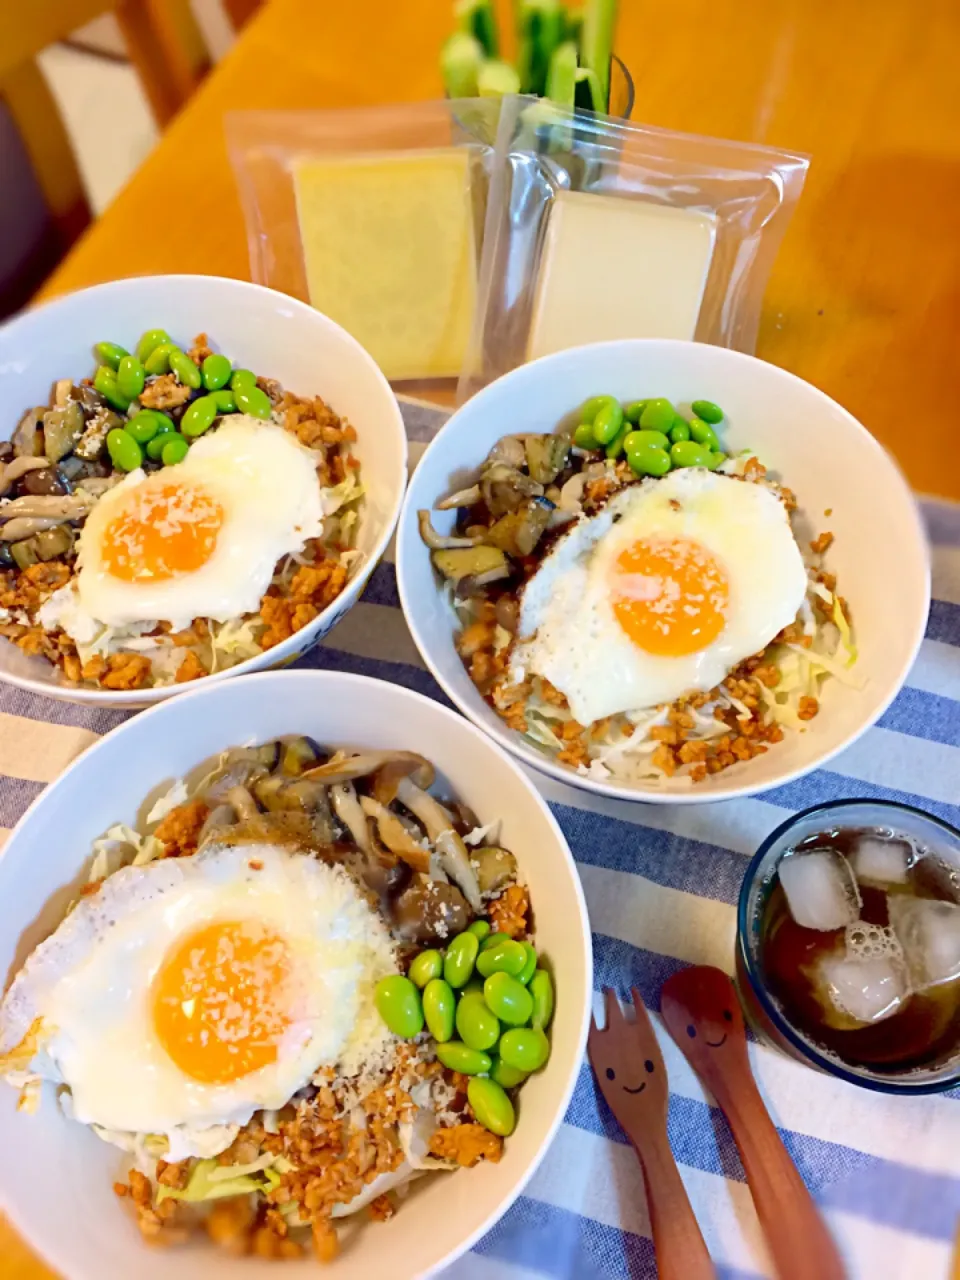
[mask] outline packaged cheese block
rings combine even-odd
[[[714,214],[656,204],[645,200],[561,191],[550,204],[527,352],[528,360],[588,342],[623,338],[664,337],[693,339],[714,249],[716,230]]]
[[[466,353],[477,290],[477,262],[469,177],[470,156],[466,147],[384,154],[368,153],[297,160],[294,166],[294,182],[310,302],[353,334],[371,354],[390,380],[458,376]]]

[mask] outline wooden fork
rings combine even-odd
[[[593,1020],[588,1037],[588,1054],[599,1088],[635,1150],[641,1164],[660,1280],[715,1280],[716,1275],[677,1168],[667,1136],[668,1085],[664,1063],[649,1016],[635,987],[632,991],[637,1023],[628,1023],[623,1016],[615,991],[605,989],[606,1028],[602,1031]]]

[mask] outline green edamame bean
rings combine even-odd
[[[691,432],[689,424],[682,419],[675,422],[669,433],[671,442],[676,443],[685,442],[691,440]]]
[[[715,451],[710,453],[710,460],[707,467],[712,471],[716,471],[727,458],[727,454],[721,451]]]
[[[175,348],[172,343],[166,342],[156,347],[143,362],[146,373],[151,376],[163,375],[169,372],[169,358],[171,353]]]
[[[461,999],[469,994],[483,994],[483,979],[478,977],[475,972],[474,974],[464,987],[460,990],[459,994]]]
[[[153,329],[144,332],[138,342],[136,349],[136,356],[140,361],[145,363],[148,358],[158,346],[165,344],[173,345],[169,334],[164,329]]]
[[[638,424],[643,411],[647,404],[647,400],[637,400],[627,404],[624,409],[624,415],[627,421],[634,425]]]
[[[235,413],[237,409],[235,397],[233,391],[228,388],[224,388],[210,394],[217,404],[219,414]]]
[[[375,988],[375,1004],[383,1021],[391,1032],[404,1039],[412,1039],[423,1029],[424,1017],[420,994],[410,979],[400,974],[394,974],[379,980]]]
[[[544,1031],[548,1027],[553,1015],[554,1007],[554,991],[553,984],[550,974],[545,970],[537,969],[531,980],[529,989],[533,1000],[533,1008],[532,1025]]]
[[[533,1013],[533,999],[526,987],[518,979],[503,972],[495,972],[488,977],[484,984],[484,1001],[489,1009],[500,1021],[509,1026],[516,1027],[526,1025]]]
[[[698,466],[708,467],[711,456],[710,450],[692,441],[680,441],[672,445],[670,455],[673,466],[678,468]]]
[[[487,1004],[484,995],[477,993],[470,993],[462,996],[456,1008],[456,1029],[462,1041],[470,1048],[481,1051],[490,1050],[500,1038],[500,1023],[497,1017]]]
[[[111,342],[106,341],[95,344],[94,353],[99,364],[107,367],[116,372],[121,359],[129,354],[125,348],[118,344]]]
[[[582,450],[591,451],[595,450],[599,447],[593,432],[593,428],[592,423],[587,422],[583,422],[575,430],[573,439],[576,446]]]
[[[484,939],[481,948],[481,952],[489,949],[497,945],[503,941],[509,939],[509,935],[501,932],[496,932],[489,935]]]
[[[629,433],[632,425],[624,419],[620,428],[617,434],[614,438],[606,447],[606,457],[609,459],[615,459],[622,454],[626,437]]]
[[[512,1089],[521,1084],[528,1077],[526,1073],[506,1064],[498,1057],[494,1061],[489,1077],[505,1089]]]
[[[238,368],[233,371],[230,380],[230,388],[236,392],[239,389],[252,387],[256,385],[256,376],[251,370],[243,368]]]
[[[160,425],[154,413],[149,410],[141,410],[124,424],[126,430],[139,444],[144,445],[154,438],[158,433]]]
[[[716,425],[723,419],[724,415],[723,410],[713,402],[706,400],[697,400],[692,403],[691,407],[695,415],[707,423],[712,425]]]
[[[608,445],[617,436],[623,422],[623,409],[613,397],[605,398],[605,402],[598,411],[593,421],[593,434],[599,445]]]
[[[430,949],[422,952],[415,957],[411,963],[407,974],[417,987],[424,989],[431,980],[440,978],[443,968],[443,958],[440,952],[434,949]]]
[[[141,447],[131,434],[122,428],[114,428],[107,433],[106,440],[107,449],[113,464],[120,470],[130,472],[135,470],[142,465],[143,457]]]
[[[471,1049],[460,1041],[451,1040],[437,1045],[436,1052],[438,1060],[447,1068],[465,1075],[476,1076],[483,1075],[489,1072],[492,1066],[492,1059],[487,1053]]]
[[[523,970],[527,959],[525,950],[521,944],[506,937],[494,946],[484,949],[476,961],[477,970],[485,979],[495,972],[504,972],[514,977]]]
[[[477,938],[481,943],[491,934],[491,927],[488,921],[481,919],[477,919],[468,927],[467,932],[473,933]]]
[[[199,368],[196,364],[188,355],[178,348],[173,348],[169,354],[169,365],[170,371],[182,385],[194,389],[199,389],[202,382],[202,376]]]
[[[193,401],[184,413],[180,423],[180,429],[183,435],[189,439],[195,438],[203,434],[211,426],[219,411],[216,401],[211,394],[199,397]]]
[[[612,397],[600,395],[591,397],[582,405],[580,412],[580,419],[582,423],[592,424],[598,412]]]
[[[718,451],[720,447],[718,438],[712,426],[698,418],[693,418],[689,424],[690,435],[693,441],[713,451]]]
[[[106,366],[100,366],[97,370],[94,377],[94,388],[107,402],[111,407],[120,412],[125,412],[130,402],[120,391],[114,371]]]
[[[233,388],[238,410],[242,413],[263,419],[269,418],[272,412],[272,406],[268,396],[258,386]]]
[[[157,412],[153,415],[158,421],[157,432],[146,444],[146,452],[148,457],[156,461],[161,459],[162,451],[170,436],[177,433],[174,423],[162,413]]]
[[[528,1074],[541,1068],[549,1057],[549,1043],[542,1030],[533,1028],[514,1028],[504,1033],[501,1039],[499,1048],[500,1058],[504,1063]]]
[[[478,1122],[484,1127],[498,1136],[507,1137],[513,1132],[516,1122],[515,1110],[509,1097],[501,1086],[490,1078],[474,1078],[469,1081],[467,1088],[468,1100]]]
[[[517,976],[518,981],[525,986],[529,983],[536,969],[538,956],[535,949],[528,941],[521,944],[523,946],[527,956],[527,960],[523,970]]]
[[[664,398],[655,398],[647,401],[641,414],[639,420],[640,427],[647,430],[654,430],[666,433],[673,424],[676,414],[673,406],[670,401]]]
[[[143,389],[145,378],[145,370],[143,364],[134,356],[127,355],[121,359],[116,373],[117,385],[121,394],[131,401],[139,396]]]
[[[669,450],[670,444],[669,438],[662,432],[641,429],[629,432],[624,442],[624,447],[628,453],[637,448],[653,446],[665,450]]]
[[[201,372],[204,387],[209,391],[216,391],[225,387],[230,379],[232,371],[232,363],[225,355],[214,353],[205,358],[202,363]]]
[[[464,987],[472,975],[479,950],[479,941],[475,934],[466,932],[456,936],[447,948],[443,966],[443,975],[448,984],[455,989]]]
[[[436,977],[428,982],[422,993],[422,1007],[427,1027],[434,1040],[441,1044],[450,1040],[453,1034],[456,1005],[456,998],[452,989],[442,978]]]
[[[670,454],[664,449],[654,446],[644,445],[627,452],[627,461],[634,473],[639,475],[664,476],[671,468],[671,461]]]
[[[174,432],[167,437],[161,452],[161,459],[164,466],[176,465],[185,459],[189,450],[189,445],[186,439],[178,433]]]

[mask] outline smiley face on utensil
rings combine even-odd
[[[652,1112],[664,1115],[666,1110],[668,1087],[662,1060],[653,1029],[638,992],[632,991],[637,1021],[626,1023],[615,993],[608,989],[605,994],[606,1028],[602,1030],[594,1023],[591,1028],[588,1040],[588,1054],[601,1092],[623,1126],[628,1128],[622,1113],[636,1117]]]
[[[669,1032],[696,1070],[704,1075],[720,1067],[722,1061],[732,1054],[738,1058],[744,1053],[745,1037],[742,1013],[735,988],[728,976],[718,969],[706,966],[696,966],[677,972],[665,983],[661,993],[661,1014]]]

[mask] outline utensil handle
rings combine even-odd
[[[646,1195],[660,1280],[716,1280],[716,1274],[674,1159],[662,1150],[659,1143],[645,1143],[643,1148],[634,1144],[643,1170]],[[664,1133],[663,1142],[668,1142]]]
[[[727,1097],[716,1097],[726,1116],[739,1151],[758,1216],[780,1280],[845,1280],[846,1272],[836,1246],[823,1219],[771,1119],[751,1076],[738,1081],[737,1088],[724,1090]]]

